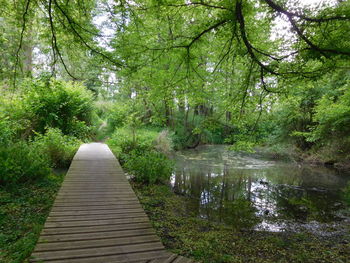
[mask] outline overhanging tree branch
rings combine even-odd
[[[333,21],[337,20],[340,21],[349,20],[350,22],[350,17],[344,16],[323,17],[316,18],[305,16],[305,15],[292,12],[288,11],[278,4],[271,0],[263,0],[264,2],[268,4],[269,7],[280,13],[282,13],[289,17],[297,17],[309,22],[313,22],[320,23],[329,21]]]
[[[23,21],[22,28],[20,36],[20,39],[18,48],[16,52],[16,58],[14,68],[14,79],[13,84],[14,88],[16,88],[17,74],[17,70],[19,62],[19,53],[22,48],[23,41],[24,35],[24,33],[26,29],[26,17],[28,13],[30,4],[30,0],[27,0],[25,10],[22,17]]]
[[[225,19],[218,22],[207,28],[192,38],[191,42],[189,44],[185,45],[181,45],[173,46],[173,48],[187,48],[187,49],[191,48],[192,45],[197,41],[204,35],[212,30],[217,28],[227,23],[229,21]]]
[[[76,29],[74,26],[75,22],[73,20],[63,9],[58,3],[57,0],[53,0],[55,4],[55,5],[62,14],[66,19],[67,20],[69,25],[72,30],[73,33],[78,37],[85,47],[86,47],[94,53],[95,53],[101,56],[111,62],[115,65],[119,67],[120,67],[124,66],[120,63],[111,58],[102,52],[92,47],[82,36]]]
[[[313,43],[310,39],[306,37],[293,19],[292,17],[288,16],[288,20],[289,20],[293,28],[297,34],[310,48],[311,49],[317,51],[323,55],[327,57],[329,56],[325,53],[331,53],[341,55],[346,55],[350,56],[350,52],[342,51],[343,50],[329,49],[321,48],[317,45]]]
[[[239,27],[241,35],[241,37],[244,43],[251,58],[265,71],[270,73],[274,75],[279,75],[279,73],[273,70],[269,67],[268,66],[263,64],[256,56],[253,50],[254,49],[247,37],[245,26],[245,22],[244,17],[242,11],[242,1],[237,1],[236,6],[236,16],[239,23]]]
[[[305,35],[297,24],[295,20],[296,17],[305,21],[312,22],[322,23],[332,21],[350,21],[350,17],[344,16],[338,16],[321,18],[313,18],[300,14],[288,11],[278,4],[271,0],[262,0],[271,8],[275,11],[282,14],[286,15],[294,30],[301,39],[309,46],[311,50],[315,50],[326,57],[328,57],[327,53],[331,53],[333,54],[350,56],[350,52],[342,50],[336,49],[323,48],[319,46],[314,43]]]
[[[169,4],[166,6],[173,7],[179,7],[196,6],[203,6],[216,9],[229,10],[229,9],[223,6],[219,6],[207,3],[203,1],[198,1],[200,2],[191,2],[184,4]]]
[[[49,16],[50,26],[52,37],[52,46],[54,58],[54,63],[56,60],[56,52],[67,74],[75,80],[77,80],[77,78],[70,73],[67,66],[64,61],[60,51],[57,44],[57,40],[55,31],[52,13],[52,0],[49,0],[48,12]]]

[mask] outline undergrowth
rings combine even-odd
[[[26,262],[31,253],[34,248],[36,243],[54,200],[57,192],[64,178],[63,174],[58,175],[51,175],[30,183],[18,184],[14,186],[0,187],[0,249],[0,262],[7,263],[19,263]]]

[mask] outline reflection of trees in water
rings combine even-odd
[[[307,170],[305,174],[297,175],[301,171],[290,169],[253,170],[239,169],[233,169],[225,165],[222,167],[212,167],[208,166],[204,167],[184,167],[180,170],[176,171],[175,175],[174,190],[178,193],[191,197],[189,204],[188,210],[195,214],[212,221],[223,222],[230,224],[241,224],[243,219],[246,221],[256,222],[256,215],[268,219],[276,218],[291,219],[301,221],[306,221],[310,219],[316,219],[322,221],[332,220],[335,209],[333,204],[340,197],[331,193],[319,191],[310,188],[310,180],[302,180],[307,177]],[[295,186],[281,183],[284,176],[287,182],[301,185]]]
[[[226,165],[223,169],[219,174],[217,169],[208,168],[204,173],[197,169],[190,170],[184,169],[175,173],[174,189],[177,193],[189,195],[192,199],[189,209],[196,214],[209,220],[228,223],[235,223],[245,221],[249,218],[255,218],[255,211],[250,203],[251,195],[252,178],[244,175],[243,171],[239,171],[234,177],[231,176],[230,171]]]
[[[321,222],[327,222],[335,220],[337,218],[336,213],[341,207],[339,200],[341,200],[339,193],[332,191],[322,191],[315,189],[287,186],[289,185],[278,185],[273,187],[276,189],[270,194],[273,194],[277,204],[279,217],[287,219],[292,219],[305,222],[307,221],[314,220]]]

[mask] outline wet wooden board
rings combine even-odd
[[[76,262],[87,263],[137,262],[152,263],[188,263],[193,261],[166,251],[159,238],[155,233],[147,217],[129,183],[121,167],[107,145],[99,143],[83,144],[75,156],[45,224],[30,260],[32,262],[72,263]]]

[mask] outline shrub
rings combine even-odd
[[[131,129],[124,128],[120,128],[115,131],[107,142],[111,147],[113,151],[118,157],[122,164],[126,161],[132,150],[134,155],[141,155],[146,152],[150,151],[154,149],[154,142],[158,134],[157,132],[149,130],[143,129],[139,129],[136,133],[135,138],[133,138],[133,134]]]
[[[241,140],[243,141],[238,141],[228,148],[233,151],[242,151],[246,152],[253,153],[255,152],[254,148],[256,143],[248,141],[245,141]]]
[[[91,122],[91,117],[93,108],[92,101],[93,98],[91,93],[86,88],[80,84],[76,83],[52,80],[49,82],[37,81],[28,83],[28,88],[23,96],[24,118],[30,120],[30,129],[40,133],[44,133],[47,127],[59,128],[64,135],[70,135],[82,138],[88,136],[90,130],[88,126]]]
[[[133,175],[136,181],[148,184],[161,183],[170,178],[173,167],[173,162],[169,160],[165,154],[155,151],[160,148],[160,144],[156,143],[158,135],[158,142],[161,140],[164,148],[166,148],[164,145],[170,142],[165,143],[164,134],[159,135],[157,131],[142,129],[136,131],[135,137],[130,129],[122,128],[117,130],[107,142],[120,161],[123,166],[129,173]],[[159,139],[161,135],[162,139]]]
[[[113,108],[114,104],[112,101],[104,100],[100,98],[98,100],[94,102],[94,106],[95,112],[98,116],[98,117],[103,119],[107,117],[111,112]]]
[[[8,117],[6,117],[0,113],[0,145],[5,146],[5,145],[9,145],[11,143],[14,133],[13,129],[11,129],[11,123]]]
[[[163,131],[159,133],[154,142],[155,144],[155,149],[158,151],[163,153],[167,155],[170,154],[173,149],[173,145],[171,140],[170,138],[169,131],[167,130],[163,130]]]
[[[22,142],[13,143],[12,145],[8,146],[0,146],[0,184],[6,184],[19,183],[38,179],[48,175],[50,171],[49,161],[45,154],[39,151],[38,152],[36,148],[32,148],[30,144],[22,141]]]
[[[173,162],[167,158],[164,154],[154,151],[150,151],[142,155],[132,152],[130,156],[124,165],[124,167],[128,172],[134,176],[134,180],[138,182],[146,183],[147,184],[162,183],[169,179],[171,175],[173,168]]]
[[[310,133],[303,134],[307,140],[313,142],[317,142],[319,146],[323,147],[322,152],[330,153],[328,159],[333,160],[341,157],[341,159],[348,159],[347,155],[350,151],[350,128],[349,124],[350,120],[350,80],[342,87],[338,91],[342,93],[332,97],[325,95],[318,101],[315,110],[315,116],[314,118],[317,123]]]
[[[182,125],[177,126],[179,127],[175,127],[174,131],[172,132],[171,137],[174,147],[175,150],[179,150],[189,148],[191,148],[196,145],[201,141],[202,131],[201,129],[197,128],[191,129]]]
[[[79,147],[81,143],[78,139],[72,136],[63,135],[63,133],[57,128],[48,128],[44,135],[38,134],[34,141],[33,146],[41,152],[42,154],[47,155],[48,158],[52,167],[59,167],[61,168],[69,166],[73,158],[75,153]]]
[[[113,131],[117,128],[123,127],[126,123],[127,119],[127,117],[129,114],[130,109],[129,109],[128,105],[121,104],[117,104],[117,102],[111,109],[109,113],[107,122],[108,126],[108,130],[109,132]]]

